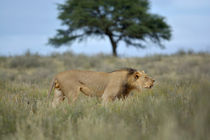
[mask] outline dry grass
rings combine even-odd
[[[8,139],[27,140],[40,139],[38,140],[49,139],[63,139],[80,140],[89,139],[94,140],[102,139],[106,140],[119,139],[123,140],[132,139],[149,139],[160,140],[177,139],[182,140],[191,139],[210,139],[210,132],[210,55],[208,54],[179,53],[171,56],[164,56],[160,55],[141,58],[114,58],[110,56],[100,55],[90,57],[83,55],[75,55],[69,52],[61,55],[55,54],[45,57],[28,53],[22,56],[10,57],[0,57],[0,139],[4,140]],[[102,106],[99,98],[89,98],[81,95],[75,104],[69,105],[65,102],[59,108],[55,109],[50,108],[47,93],[51,79],[55,73],[69,69],[81,69],[103,71],[111,71],[123,67],[131,67],[144,70],[156,79],[156,86],[151,90],[145,90],[140,94],[134,92],[126,101],[116,101],[106,106]]]

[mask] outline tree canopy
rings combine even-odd
[[[58,29],[57,33],[54,37],[49,39],[49,44],[58,47],[62,45],[68,45],[77,40],[81,41],[88,37],[95,36],[101,38],[108,37],[111,43],[113,55],[117,57],[117,50],[118,44],[121,40],[128,46],[132,46],[142,48],[146,48],[143,44],[144,41],[149,40],[158,45],[158,46],[162,46],[162,40],[170,40],[171,36],[171,31],[170,27],[166,22],[164,17],[149,12],[150,5],[148,0],[66,0],[64,4],[59,4],[58,6],[59,14],[58,19],[62,20],[63,29]]]

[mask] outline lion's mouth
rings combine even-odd
[[[154,86],[152,85],[148,86],[146,86],[144,87],[150,89]]]

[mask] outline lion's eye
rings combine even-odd
[[[139,75],[135,75],[135,79],[138,79],[139,77]]]

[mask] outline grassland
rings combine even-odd
[[[5,57],[0,57],[0,140],[7,140],[67,140],[134,140],[138,139],[149,140],[205,140],[210,139],[210,54],[201,53],[199,54],[192,54],[180,53],[170,56],[157,55],[143,58],[114,58],[110,56],[102,55],[91,56],[77,55],[69,52],[62,54],[53,54],[50,56],[41,56],[34,54],[27,53],[23,56]],[[156,84],[152,90],[145,90],[140,94],[134,92],[124,101],[118,100],[105,106],[101,106],[101,100],[97,98],[88,98],[81,94],[76,103],[69,105],[65,102],[56,109],[52,109],[49,105],[51,99],[47,100],[47,92],[49,88],[51,80],[54,74],[69,69],[81,69],[101,71],[111,71],[122,67],[132,67],[138,69],[143,70],[156,79]]]

